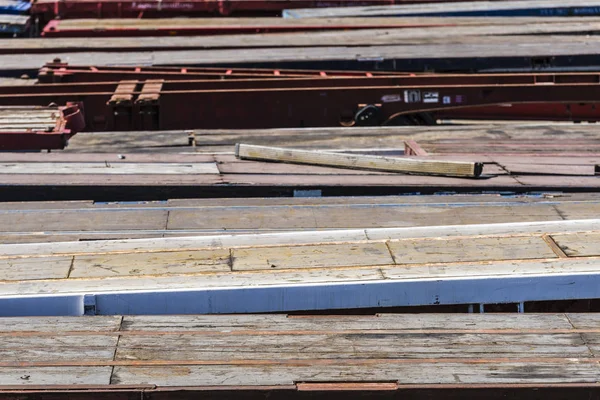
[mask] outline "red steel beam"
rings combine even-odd
[[[38,79],[39,83],[65,83],[88,82],[111,82],[125,80],[163,79],[168,80],[190,80],[213,79],[221,80],[244,79],[273,79],[314,77],[318,78],[337,77],[361,77],[384,76],[413,76],[413,74],[394,72],[337,71],[297,70],[249,69],[238,68],[234,69],[222,68],[134,67],[113,67],[71,66],[66,63],[55,62],[47,64],[39,70]]]
[[[158,80],[36,85],[25,87],[0,87],[0,104],[47,104],[51,102],[62,104],[68,101],[84,101],[89,130],[132,130],[212,128],[237,129],[368,124],[431,123],[437,118],[449,118],[482,116],[486,118],[505,119],[583,120],[596,121],[600,118],[600,81],[598,73],[554,74],[442,75],[306,78],[225,80],[171,81]]]

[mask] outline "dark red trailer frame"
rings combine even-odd
[[[78,132],[84,129],[85,124],[83,115],[79,104],[68,104],[67,106],[61,107],[50,107],[49,110],[56,110],[55,119],[55,126],[48,130],[42,130],[27,125],[27,121],[19,121],[20,128],[0,129],[0,151],[16,151],[64,149],[69,139]],[[31,124],[35,125],[36,112],[41,109],[37,107],[32,107],[30,112],[32,119]],[[49,109],[44,106],[43,110]]]
[[[282,77],[278,79],[196,80],[171,80],[157,79],[48,84],[19,87],[0,87],[0,105],[44,105],[53,102],[60,104],[75,101],[84,103],[88,130],[154,130],[203,128],[214,129],[234,129],[412,124],[433,124],[437,119],[452,118],[487,119],[529,119],[563,121],[600,121],[600,72],[585,73],[449,75],[437,74],[374,76],[338,76]]]
[[[35,0],[31,8],[31,14],[46,21],[56,18],[121,18],[126,17],[139,18],[143,17],[198,16],[258,15],[262,16],[279,15],[284,9],[349,6],[390,5],[398,3],[412,3],[444,1],[442,0],[330,0],[325,1],[319,0],[164,0]]]

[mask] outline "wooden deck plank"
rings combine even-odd
[[[194,382],[202,381],[207,385],[223,386],[228,385],[288,385],[296,382],[327,381],[331,382],[366,381],[372,380],[373,370],[377,371],[378,381],[396,381],[400,384],[450,384],[458,382],[465,384],[508,383],[596,382],[598,371],[598,365],[564,361],[558,362],[545,362],[541,361],[534,363],[519,362],[496,364],[476,364],[468,365],[456,363],[442,363],[430,364],[426,366],[427,373],[413,365],[379,363],[371,363],[368,368],[351,364],[352,360],[346,365],[334,365],[316,373],[314,367],[306,366],[299,367],[277,366],[215,366],[209,370],[199,366],[177,367],[116,367],[111,381],[129,385],[152,381],[159,386],[188,386]]]
[[[554,205],[554,207],[564,220],[571,219],[581,219],[592,218],[596,215],[600,215],[600,206],[592,203],[582,204],[572,203],[574,204],[568,204],[564,203]]]
[[[242,271],[325,267],[386,265],[394,263],[389,251],[384,243],[374,243],[370,244],[357,243],[353,244],[336,244],[321,246],[273,247],[265,247],[254,249],[232,249],[233,271]]]
[[[552,237],[563,251],[569,256],[577,257],[594,256],[600,256],[600,233],[576,233],[578,234],[566,235],[552,235]]]
[[[6,333],[15,332],[51,332],[55,334],[63,332],[113,332],[119,330],[122,320],[122,316],[83,316],[76,318],[52,317],[42,317],[41,316],[33,319],[24,317],[3,318],[1,325],[0,332]]]
[[[20,210],[0,211],[0,232],[41,232],[64,231],[91,231],[114,230],[164,230],[167,224],[168,209],[114,209],[107,208],[101,209],[86,208],[76,210]]]
[[[539,237],[493,237],[489,238],[476,238],[426,241],[390,241],[388,245],[396,263],[402,264],[450,263],[457,262],[518,259],[555,258],[556,256],[543,240]]]
[[[41,385],[47,386],[60,385],[109,385],[112,369],[112,367],[34,367],[12,368],[4,367],[0,369],[0,385],[14,386]]]
[[[50,163],[38,162],[32,162],[26,163],[22,163],[0,164],[0,174],[28,174],[51,175],[57,174],[84,175],[133,175],[137,174],[156,175],[208,174],[218,174],[219,171],[215,163],[193,163],[187,164],[177,163],[107,163],[64,163],[54,162]]]
[[[165,253],[140,253],[111,255],[79,256],[74,257],[72,270],[69,276],[73,278],[106,277],[148,275],[165,275],[181,273],[216,272],[229,272],[231,269],[229,265],[229,250],[205,250],[201,251],[171,252]]]
[[[56,279],[67,278],[72,264],[73,257],[69,256],[63,257],[40,257],[24,259],[8,259],[0,260],[0,279],[8,281],[20,281],[40,279]]]
[[[364,334],[318,335],[304,335],[300,338],[294,335],[281,335],[248,337],[242,345],[239,337],[179,336],[124,336],[120,339],[116,360],[129,361],[138,361],[219,360],[225,362],[239,360],[282,360],[331,359],[336,360],[370,358],[394,359],[437,358],[459,358],[488,357],[492,358],[513,357],[558,357],[565,356],[583,358],[588,358],[592,355],[579,334],[517,335],[498,334],[478,335],[461,334],[457,335],[440,334],[414,335],[415,336],[391,334],[368,335]],[[302,345],[297,345],[301,339]]]
[[[208,229],[212,228],[239,229],[270,229],[345,228],[365,228],[440,225],[459,225],[463,224],[555,220],[562,219],[553,205],[533,204],[525,206],[515,205],[479,205],[471,204],[437,205],[376,204],[325,206],[279,206],[263,207],[239,206],[234,209],[214,207],[204,213],[199,209],[172,209],[169,214],[169,229]]]
[[[569,319],[563,314],[517,314],[511,314],[509,318],[500,314],[401,314],[383,313],[383,314],[364,316],[357,315],[349,316],[316,316],[288,317],[282,314],[250,315],[235,315],[225,316],[219,315],[161,316],[123,316],[122,331],[135,331],[166,332],[171,331],[196,333],[234,333],[256,332],[254,333],[282,332],[297,336],[302,332],[310,334],[326,331],[342,332],[362,329],[366,332],[373,330],[387,330],[391,332],[431,331],[440,330],[453,330],[466,333],[471,332],[493,330],[567,330],[574,329],[569,320],[582,321],[576,328],[598,328],[597,324],[600,323],[600,315],[592,314],[569,314]]]
[[[118,336],[96,335],[98,336],[70,334],[50,337],[46,336],[3,336],[0,345],[0,352],[1,362],[16,361],[27,363],[46,362],[65,362],[70,361],[75,362],[88,361],[112,361],[117,348]]]

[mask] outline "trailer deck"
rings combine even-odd
[[[14,318],[2,320],[2,358],[0,372],[0,398],[35,398],[43,397],[79,399],[103,397],[165,399],[175,396],[189,398],[200,395],[212,399],[226,395],[250,398],[297,399],[343,397],[353,399],[367,394],[381,399],[404,398],[415,399],[425,395],[449,398],[500,399],[504,396],[519,399],[568,397],[574,399],[594,397],[598,391],[597,376],[599,372],[597,358],[598,314],[494,315],[412,315],[380,314],[364,316],[326,316],[296,317],[283,315],[142,317],[128,316],[61,318]]]
[[[5,316],[54,315],[172,314],[276,312],[406,306],[506,303],[521,304],[514,309],[525,310],[525,302],[593,299],[600,298],[600,251],[596,245],[600,236],[597,219],[582,220],[476,225],[387,228],[176,238],[114,240],[0,245],[3,283],[0,289],[0,315]]]

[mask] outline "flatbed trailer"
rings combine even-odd
[[[41,150],[63,149],[67,144],[68,139],[83,128],[84,124],[83,116],[77,104],[70,104],[65,107],[13,106],[0,106],[0,151]]]
[[[446,118],[543,120],[564,121],[600,121],[599,73],[591,73],[446,75],[438,74],[346,77],[324,76],[303,78],[217,80],[213,79],[175,81],[159,79],[47,84],[18,87],[0,87],[0,105],[45,105],[52,103],[82,102],[85,106],[86,130],[108,130],[112,131],[209,128],[233,129],[383,125],[429,125]]]
[[[600,385],[595,381],[599,372],[597,355],[600,316],[594,313],[510,314],[469,315],[465,314],[399,314],[388,311],[379,314],[357,315],[327,315],[167,316],[139,317],[127,315],[87,317],[0,318],[3,352],[0,398],[29,400],[50,398],[59,400],[118,399],[166,400],[203,398],[213,400],[233,398],[287,400],[327,400],[375,398],[383,400],[402,399],[460,400],[465,399],[498,400],[508,398],[519,400],[596,399],[600,393]]]

